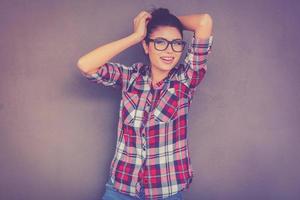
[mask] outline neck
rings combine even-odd
[[[154,68],[151,68],[151,75],[152,83],[155,84],[162,80],[166,77],[168,76],[169,71],[164,71],[158,70]]]

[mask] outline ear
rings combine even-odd
[[[145,54],[148,54],[149,52],[148,47],[149,49],[148,45],[147,45],[145,40],[143,40],[142,43]]]

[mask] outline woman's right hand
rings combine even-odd
[[[146,11],[141,11],[134,19],[134,33],[137,37],[139,40],[139,42],[143,40],[145,37],[147,33],[147,25],[152,16],[151,15],[151,14]]]

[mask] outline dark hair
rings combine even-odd
[[[174,15],[170,13],[168,9],[164,8],[156,8],[158,9],[153,9],[151,13],[152,17],[149,21],[147,25],[147,33],[145,39],[145,40],[148,46],[149,42],[148,38],[149,39],[151,34],[154,30],[160,26],[169,26],[177,28],[183,38],[183,26],[179,19]]]

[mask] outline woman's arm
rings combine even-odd
[[[146,35],[146,26],[148,21],[147,20],[152,17],[151,16],[148,12],[144,11],[142,11],[135,17],[134,22],[134,33],[128,36],[118,40],[101,46],[81,57],[78,59],[77,64],[78,68],[85,73],[90,74],[91,74],[97,71],[99,67],[100,67],[106,63],[115,56],[131,46],[132,46],[138,43],[143,40]]]
[[[204,77],[207,70],[207,56],[210,51],[212,43],[212,36],[211,38],[212,30],[212,21],[211,17],[207,14],[195,14],[193,15],[181,16],[177,17],[179,18],[183,25],[185,30],[193,31],[196,38],[193,38],[185,59],[185,64],[183,69],[178,78],[183,81],[190,88],[196,88],[200,83]]]
[[[195,35],[196,38],[201,39],[208,39],[211,35],[212,33],[213,21],[210,15],[208,14],[194,14],[192,15],[178,16],[179,21],[180,20],[183,25],[185,30],[194,31]]]

